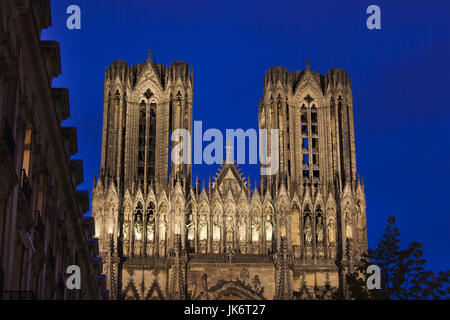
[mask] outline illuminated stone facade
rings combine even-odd
[[[271,68],[265,76],[263,97],[259,104],[259,125],[261,129],[280,129],[280,170],[274,176],[261,176],[259,186],[253,188],[235,164],[223,164],[214,179],[201,187],[198,180],[192,183],[191,165],[176,165],[170,162],[170,133],[179,127],[192,132],[193,73],[185,62],[175,62],[167,66],[153,63],[150,54],[147,62],[131,67],[124,61],[113,61],[105,73],[102,157],[99,177],[95,180],[92,205],[108,287],[113,299],[314,299],[326,284],[342,288],[345,272],[367,247],[364,188],[356,173],[353,119],[353,99],[349,77],[343,69],[332,69],[325,76],[311,71],[308,62],[305,71],[289,72],[281,67]]]

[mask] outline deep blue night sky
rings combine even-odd
[[[70,88],[71,117],[64,125],[78,127],[78,154],[74,157],[84,159],[84,184],[79,188],[91,191],[93,178],[100,166],[104,71],[112,60],[121,59],[132,65],[146,61],[148,49],[152,49],[154,61],[167,65],[174,60],[184,60],[194,68],[194,120],[203,120],[203,128],[257,128],[258,99],[262,95],[264,71],[273,66],[283,66],[291,70],[304,69],[307,56],[311,59],[311,69],[323,73],[334,67],[347,69],[352,81],[354,101],[357,167],[365,182],[369,245],[374,248],[386,225],[388,216],[396,215],[403,245],[415,240],[423,243],[428,266],[436,270],[449,268],[450,218],[448,201],[450,194],[450,95],[449,91],[450,51],[449,1],[334,1],[262,1],[186,0],[180,1],[52,0],[53,26],[43,32],[43,38],[60,42],[63,74],[53,81],[53,86]],[[72,4],[80,5],[82,15],[81,30],[67,30],[66,25],[66,8]],[[366,7],[375,3],[381,7],[381,30],[367,30],[366,25]],[[194,166],[194,171],[203,179],[216,172],[217,166]],[[244,174],[256,179],[259,173],[255,166],[243,166]]]

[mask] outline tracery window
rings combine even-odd
[[[146,104],[144,100],[142,100],[140,104],[139,113],[139,133],[138,140],[139,138],[138,151],[138,179],[142,181],[144,180],[145,154],[145,145],[146,123]]]

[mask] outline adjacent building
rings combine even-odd
[[[83,181],[83,168],[81,160],[71,159],[77,152],[77,128],[61,126],[62,122],[70,116],[68,90],[63,88],[52,88],[52,80],[61,74],[60,47],[56,41],[41,41],[41,31],[51,25],[50,0],[16,0],[0,2],[0,220],[0,299],[99,299],[105,296],[105,278],[102,274],[102,261],[99,255],[97,239],[93,238],[95,231],[93,218],[83,217],[89,209],[89,197],[87,191],[77,190],[77,186]],[[69,290],[66,285],[67,269],[71,265],[78,265],[81,271],[81,289]]]

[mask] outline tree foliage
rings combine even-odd
[[[441,271],[436,275],[430,270],[426,270],[422,244],[417,242],[413,242],[405,249],[400,249],[400,233],[398,229],[395,225],[395,217],[391,216],[388,220],[388,224],[383,235],[375,249],[369,249],[367,253],[362,256],[361,260],[354,270],[346,275],[346,287],[343,292],[335,294],[337,298],[358,299],[380,299],[391,300],[408,299],[412,300],[435,299],[450,299],[450,271]],[[367,280],[369,276],[366,272],[368,266],[374,264],[379,266],[381,271],[381,289],[367,289]]]

